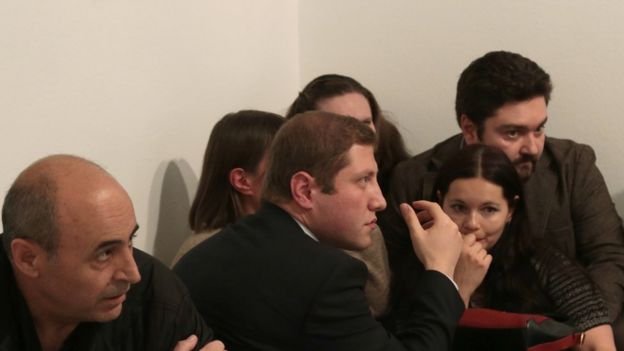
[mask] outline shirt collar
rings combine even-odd
[[[292,217],[293,219],[299,226],[306,235],[310,237],[314,240],[318,242],[319,241],[317,237],[312,233],[312,231],[296,219],[293,217]]]

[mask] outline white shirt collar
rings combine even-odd
[[[311,232],[309,228],[308,228],[296,219],[295,218],[291,216],[293,219],[299,226],[306,235],[310,237],[314,240],[318,242],[319,241],[317,237]]]

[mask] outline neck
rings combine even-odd
[[[74,329],[75,329],[76,325],[65,325],[50,323],[40,322],[36,320],[35,325],[40,343],[43,351],[57,351],[61,349],[66,340]]]
[[[243,216],[246,216],[252,214],[256,212],[258,206],[254,205],[254,200],[250,197],[243,197],[241,203],[241,211]]]

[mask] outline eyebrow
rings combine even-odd
[[[517,129],[519,130],[526,131],[530,129],[525,125],[513,124],[506,124],[498,127],[497,130]],[[544,120],[538,125],[537,129],[544,127],[548,120],[548,116],[546,116]]]
[[[102,242],[97,246],[95,251],[101,250],[103,248],[111,246],[115,246],[123,244],[123,240],[110,240]],[[131,232],[128,238],[130,240],[131,240],[138,230],[140,225],[136,224],[134,228]]]

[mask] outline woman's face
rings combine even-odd
[[[490,250],[500,238],[506,225],[511,219],[513,212],[503,194],[503,188],[482,178],[455,179],[450,185],[447,193],[444,197],[442,204],[443,209],[458,226],[460,231],[464,235],[472,233],[476,236],[477,240],[483,244],[486,250]]]
[[[364,96],[358,93],[347,93],[345,94],[336,96],[320,100],[316,105],[316,108],[320,111],[334,113],[355,118],[361,121],[370,127],[375,132],[375,128],[372,117],[372,111],[368,101]]]

